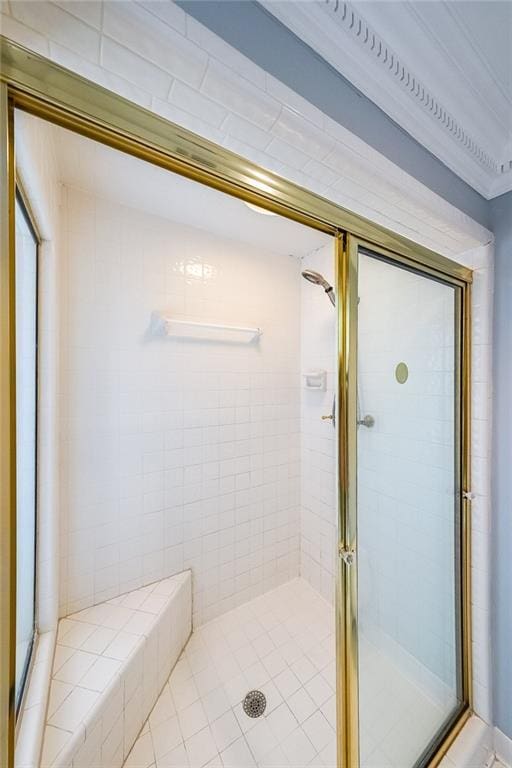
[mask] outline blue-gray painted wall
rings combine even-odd
[[[254,0],[178,0],[178,5],[266,71],[288,86],[337,122],[345,127],[435,192],[483,225],[489,227],[489,204],[485,199],[406,132],[312,49]]]
[[[494,724],[512,740],[512,191],[491,201],[491,226],[495,236],[494,356],[494,394],[493,489],[492,544],[493,548],[492,611]]]
[[[494,424],[493,469],[493,541],[492,619],[493,631],[494,723],[512,739],[512,192],[488,202],[423,147],[308,46],[253,0],[177,0],[182,8],[265,70],[284,83],[442,197],[494,232],[496,239],[494,341]]]

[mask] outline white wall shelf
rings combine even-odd
[[[204,340],[249,343],[260,337],[263,333],[262,329],[258,327],[236,326],[200,321],[185,320],[168,317],[155,312],[152,319],[152,327],[155,332],[162,332],[171,337],[198,339]]]

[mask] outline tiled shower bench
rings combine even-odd
[[[41,768],[120,768],[191,633],[191,572],[187,571],[60,619],[52,676],[41,764]]]

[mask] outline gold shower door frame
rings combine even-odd
[[[336,585],[337,722],[338,768],[356,768],[359,764],[357,578],[356,553],[357,518],[356,493],[357,250],[361,244],[386,258],[450,282],[456,288],[459,323],[459,381],[458,388],[461,542],[460,609],[463,704],[418,766],[436,766],[471,713],[470,573],[470,502],[461,495],[469,489],[470,315],[471,270],[355,214],[260,167],[128,101],[38,55],[0,36],[0,445],[0,765],[10,768],[14,765],[15,722],[14,696],[16,628],[16,403],[14,273],[14,210],[15,190],[14,109],[20,109],[132,155],[329,234],[335,241],[338,303],[338,377],[339,553]]]
[[[338,597],[337,602],[339,637],[337,648],[338,658],[338,736],[340,740],[340,727],[344,727],[346,736],[341,738],[337,755],[343,755],[343,768],[359,765],[358,639],[357,590],[357,466],[358,276],[359,250],[364,249],[391,265],[408,269],[421,276],[437,280],[454,289],[455,337],[455,500],[458,536],[454,544],[460,554],[456,573],[457,621],[457,655],[460,665],[458,671],[461,700],[459,705],[445,722],[433,742],[427,746],[413,768],[432,768],[438,765],[471,714],[472,699],[471,636],[471,564],[471,504],[468,492],[470,488],[470,411],[471,281],[439,268],[439,263],[413,261],[408,256],[388,249],[366,239],[347,233],[344,239],[338,238],[338,253],[337,294],[340,298],[338,314],[339,364],[338,454],[339,458],[339,522]]]

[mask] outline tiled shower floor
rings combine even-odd
[[[125,768],[247,768],[280,768],[288,766],[336,766],[335,722],[335,672],[334,611],[304,580],[296,579],[196,629],[195,630],[125,763]],[[410,696],[414,696],[416,714],[419,699],[425,699],[421,708],[427,719],[435,717],[437,708],[404,678],[397,680],[397,669],[379,659],[379,685],[374,689],[382,691],[382,701],[374,701],[376,717],[381,710],[376,738],[364,739],[362,761],[365,768],[409,768],[414,761],[407,752],[417,744],[412,723],[403,742],[403,755],[392,737],[386,748],[386,739],[403,721]],[[267,707],[264,716],[252,720],[243,711],[241,702],[247,692],[256,688],[266,693]],[[401,695],[394,695],[388,684],[390,680]],[[373,653],[368,648],[363,654]]]

